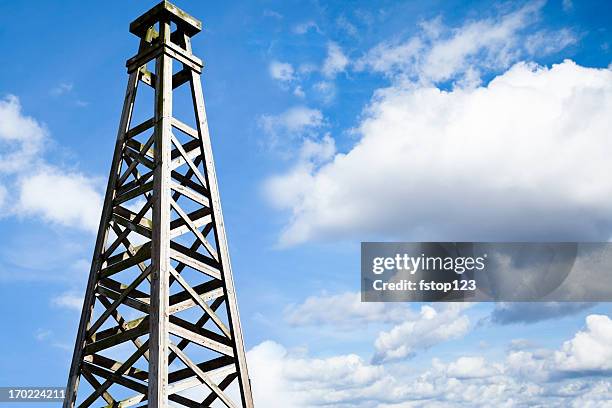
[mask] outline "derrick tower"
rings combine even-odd
[[[201,22],[165,0],[131,23],[130,32],[141,39],[137,55],[127,61],[129,78],[88,282],[70,371],[64,408],[97,406],[120,407],[253,407],[242,335],[200,79],[203,63],[192,53],[191,38],[201,30]],[[186,96],[190,120],[177,117],[178,105],[172,101],[181,90]],[[149,102],[140,103],[145,90],[151,95]]]

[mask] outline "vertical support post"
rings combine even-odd
[[[154,150],[155,162],[153,192],[154,196],[153,211],[152,246],[151,259],[152,263],[150,337],[150,350],[148,400],[151,407],[168,407],[168,361],[169,339],[168,329],[169,319],[169,286],[170,264],[169,258],[170,230],[170,183],[172,96],[172,59],[166,53],[162,53],[156,60],[155,117],[155,146]],[[160,21],[160,36],[163,42],[170,42],[170,21]]]
[[[90,271],[74,350],[71,365],[63,408],[74,408],[79,381],[80,368],[88,330],[95,303],[95,289],[97,281],[97,274],[102,264],[102,257],[107,236],[108,225],[112,214],[112,204],[116,191],[115,186],[121,170],[123,146],[125,141],[125,135],[130,126],[138,84],[138,72],[132,72],[129,78],[124,101],[113,158],[99,227]]]
[[[191,70],[191,89],[198,130],[200,137],[205,163],[206,172],[205,176],[210,190],[212,213],[215,237],[221,262],[224,286],[227,299],[226,304],[231,333],[234,340],[233,345],[235,355],[237,359],[238,377],[243,407],[248,408],[254,407],[247,367],[246,357],[234,283],[222,212],[219,192],[212,151],[210,136],[208,127],[200,75]]]

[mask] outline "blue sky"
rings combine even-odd
[[[258,406],[394,407],[475,405],[481,396],[494,403],[552,406],[609,406],[612,395],[612,327],[609,304],[587,305],[548,304],[543,306],[479,304],[464,308],[450,305],[359,304],[358,297],[360,240],[609,240],[612,235],[612,182],[605,177],[612,169],[609,159],[612,99],[612,43],[610,3],[602,1],[549,1],[521,2],[461,1],[399,2],[175,2],[204,23],[205,30],[194,39],[194,52],[205,61],[203,84],[251,372]],[[123,63],[137,51],[137,39],[128,33],[128,24],[154,3],[110,1],[96,6],[77,2],[1,2],[0,14],[8,17],[0,27],[0,47],[3,51],[0,95],[0,323],[11,330],[0,335],[0,346],[6,351],[0,365],[0,385],[64,385],[95,237],[99,204],[108,171],[127,77]],[[585,357],[584,350],[595,350],[595,358]],[[526,324],[524,315],[540,315]]]

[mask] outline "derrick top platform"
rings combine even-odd
[[[137,36],[142,37],[146,35],[148,29],[161,21],[168,21],[176,24],[177,28],[182,31],[187,35],[191,37],[198,33],[202,30],[202,22],[182,10],[171,3],[164,0],[136,19],[130,25],[129,31]]]

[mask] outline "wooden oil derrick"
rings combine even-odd
[[[115,406],[161,407],[172,406],[201,407],[253,407],[241,329],[200,79],[203,63],[192,54],[191,37],[201,31],[201,23],[165,0],[130,24],[130,32],[141,38],[138,54],[127,61],[129,79],[89,278],[70,371],[64,407]],[[173,116],[173,97],[180,87],[188,87],[193,113],[193,126]],[[138,87],[151,87],[154,95],[151,117],[133,125]]]

